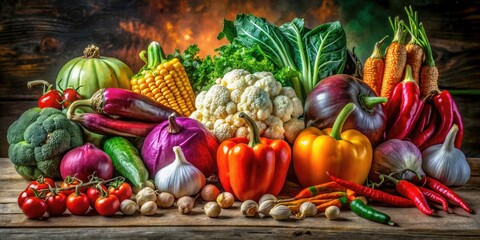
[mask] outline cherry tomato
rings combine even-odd
[[[62,188],[66,188],[73,187],[79,184],[79,182],[78,180],[74,180],[72,183],[68,183],[65,181],[62,182],[61,187]],[[67,196],[68,196],[75,192],[75,188],[71,188],[73,189],[66,190],[62,190],[62,194],[63,193]],[[80,190],[80,192],[85,193],[88,189],[88,187],[81,187]]]
[[[46,204],[42,199],[35,197],[30,197],[26,199],[22,205],[21,209],[25,216],[32,219],[38,218],[42,217],[45,213],[47,209],[47,205]]]
[[[64,102],[63,103],[64,108],[66,108],[72,103],[77,100],[78,100],[82,99],[81,95],[74,89],[72,88],[68,88],[63,91],[64,98]]]
[[[49,189],[49,185],[50,186],[53,188],[55,187],[55,183],[53,179],[40,177],[40,178],[36,180],[31,182],[27,187],[27,189],[33,188],[38,191],[44,189]]]
[[[51,192],[46,195],[45,203],[47,204],[47,212],[51,215],[59,215],[63,214],[66,210],[66,203],[67,197],[62,193],[58,193],[54,195]]]
[[[49,90],[49,91],[40,97],[38,101],[38,105],[40,108],[44,108],[48,107],[55,108],[61,110],[62,110],[62,107],[63,97],[61,92],[57,90]]]
[[[18,206],[21,208],[26,199],[30,197],[34,197],[35,195],[34,191],[30,188],[28,188],[22,192],[21,193],[18,197],[17,203],[18,201]]]
[[[119,200],[121,202],[126,199],[130,199],[132,195],[132,190],[131,186],[128,183],[122,182],[118,188],[111,186],[108,189],[109,194],[115,195]]]
[[[66,204],[67,208],[72,214],[77,215],[84,215],[88,210],[90,206],[89,204],[89,200],[86,194],[82,193],[78,195],[74,192],[67,197]]]
[[[100,215],[105,216],[110,216],[115,214],[120,208],[120,202],[118,198],[114,195],[109,195],[107,196],[98,198],[95,203],[95,209]]]
[[[87,191],[87,195],[89,199],[89,200],[90,205],[93,209],[95,205],[95,201],[101,196],[101,192],[95,187],[90,187]],[[101,185],[102,188],[106,191],[107,191],[107,188],[103,185]]]

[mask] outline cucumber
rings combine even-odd
[[[138,151],[132,143],[123,137],[113,137],[108,139],[104,142],[103,149],[110,157],[112,161],[114,167],[116,171],[131,182],[135,186],[141,188],[145,183],[148,179],[148,171],[145,166],[140,156]]]

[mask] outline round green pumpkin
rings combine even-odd
[[[123,62],[115,58],[100,56],[99,48],[93,45],[89,45],[84,51],[83,56],[72,59],[63,66],[56,78],[56,89],[60,89],[63,90],[70,87],[76,89],[83,99],[89,98],[98,90],[102,88],[118,88],[131,89],[130,80],[133,74],[132,70]]]

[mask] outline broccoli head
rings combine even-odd
[[[30,180],[36,179],[40,176],[55,178],[60,178],[60,163],[64,154],[71,149],[83,145],[83,140],[81,128],[75,123],[70,121],[62,111],[52,108],[47,108],[41,109],[37,107],[28,110],[21,115],[8,129],[7,134],[7,140],[9,144],[8,155],[10,159],[15,166],[16,171],[23,177]]]

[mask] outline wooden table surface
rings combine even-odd
[[[337,239],[343,237],[347,238],[364,239],[380,238],[385,239],[421,238],[450,239],[480,239],[480,192],[478,159],[469,159],[472,170],[472,178],[466,186],[455,189],[471,206],[478,214],[468,214],[459,208],[454,207],[452,215],[438,210],[436,216],[426,216],[415,208],[404,209],[374,205],[375,208],[390,215],[397,226],[388,226],[366,220],[357,216],[348,210],[342,210],[340,219],[332,221],[326,219],[323,214],[302,220],[277,221],[270,218],[246,218],[241,215],[239,209],[240,202],[236,202],[232,209],[224,209],[218,219],[210,219],[203,214],[202,203],[197,204],[190,215],[180,215],[175,208],[167,209],[160,209],[155,216],[143,216],[139,214],[132,216],[123,216],[120,212],[112,217],[102,217],[91,211],[85,216],[74,216],[67,212],[63,216],[33,220],[27,219],[17,205],[17,196],[27,185],[29,181],[22,179],[15,171],[12,163],[6,158],[0,158],[0,239],[84,239],[92,237],[104,239],[117,239],[122,236],[126,239],[163,238],[225,239],[230,238],[237,239],[242,238],[282,238],[296,238],[305,239],[332,238]]]

